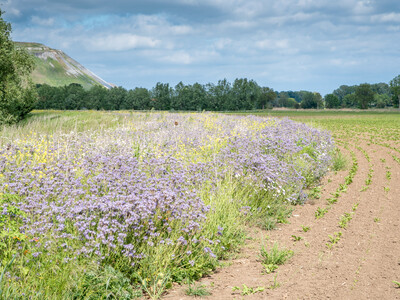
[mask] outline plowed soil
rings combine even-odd
[[[393,157],[400,157],[399,148],[399,141],[390,141],[389,148],[375,139],[375,144],[368,133],[360,136],[359,131],[334,131],[340,151],[348,158],[348,170],[329,173],[321,182],[321,198],[307,201],[304,205],[295,207],[288,224],[281,224],[274,230],[266,231],[256,228],[249,229],[249,238],[238,256],[227,263],[226,267],[218,269],[214,274],[201,280],[197,285],[204,285],[212,294],[201,299],[400,299],[400,289],[394,281],[400,282],[400,162]],[[265,274],[260,258],[260,249],[264,244],[270,249],[275,242],[281,246],[295,251],[293,257],[273,273]],[[329,206],[326,200],[343,184],[351,166],[351,151],[355,154],[359,166],[352,182],[322,218],[316,219],[315,214],[317,208],[325,208]],[[195,297],[185,295],[186,286],[176,286],[165,295],[163,299],[194,299]],[[346,212],[352,216],[345,229],[339,226],[340,219]],[[368,173],[372,174],[371,183],[367,186]],[[332,242],[331,238],[337,237],[340,231],[341,235],[336,241]],[[309,231],[305,232],[302,227],[310,227]],[[254,292],[257,287],[264,290]],[[378,136],[380,132],[375,132],[373,136]],[[234,290],[235,286],[241,290]]]

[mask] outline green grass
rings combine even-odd
[[[212,294],[211,293],[205,285],[193,285],[189,284],[188,286],[189,287],[185,289],[185,294],[189,296],[200,297],[208,296]]]
[[[294,252],[290,250],[283,248],[280,249],[277,243],[274,243],[273,247],[269,250],[268,250],[266,246],[261,247],[260,256],[261,262],[264,267],[264,270],[266,274],[271,273],[275,271],[278,267],[280,265],[284,264],[287,260],[293,256]]]

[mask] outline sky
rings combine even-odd
[[[255,80],[260,86],[267,86],[276,90],[308,90],[326,95],[343,84],[350,85],[366,83],[388,82],[400,73],[400,0],[263,0],[102,0],[0,0],[0,7],[5,13],[2,18],[11,23],[13,30],[12,37],[14,41],[39,42],[53,48],[60,49],[108,82],[130,89],[137,87],[153,88],[157,82],[169,83],[174,86],[181,81],[186,84],[215,82],[225,78],[232,83],[235,78],[246,78]]]

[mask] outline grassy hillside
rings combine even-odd
[[[47,84],[53,86],[59,86],[68,85],[72,83],[76,83],[80,84],[87,89],[94,85],[102,85],[109,88],[113,86],[113,85],[105,81],[87,69],[60,50],[53,49],[38,43],[28,43],[16,42],[17,47],[23,48],[33,55],[36,67],[32,74],[33,83]]]

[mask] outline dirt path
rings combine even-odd
[[[400,281],[400,163],[394,159],[392,155],[400,156],[398,152],[381,145],[372,144],[362,139],[346,139],[339,148],[350,158],[353,151],[359,167],[352,182],[322,218],[316,219],[315,214],[317,208],[328,208],[327,200],[335,192],[348,174],[349,170],[329,174],[323,181],[321,198],[307,202],[304,206],[297,206],[288,224],[281,224],[278,229],[270,231],[252,230],[250,237],[239,256],[230,262],[229,266],[218,270],[215,274],[201,280],[200,284],[207,286],[212,294],[202,299],[400,299],[400,290],[392,281]],[[294,251],[294,256],[285,264],[279,267],[274,273],[263,274],[263,267],[259,258],[261,245],[267,245],[269,249],[275,242]],[[184,294],[184,287],[177,287],[169,292],[163,299],[195,299]],[[351,217],[346,228],[339,227],[340,218],[347,212]],[[249,290],[243,295],[246,288],[263,288],[265,290],[253,293]],[[303,231],[303,226],[311,228],[308,232]],[[370,184],[365,184],[368,177],[372,180]],[[242,288],[238,291],[233,291],[234,286]],[[295,241],[294,235],[300,241]]]

